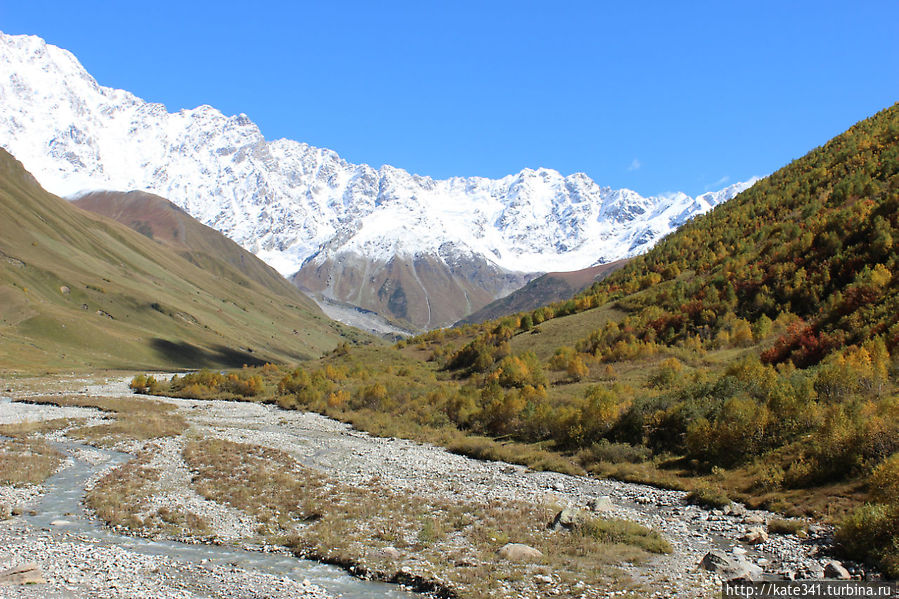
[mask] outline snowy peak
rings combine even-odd
[[[146,102],[125,91],[100,86],[72,54],[33,36],[0,35],[0,142],[28,168],[48,191],[67,197],[86,190],[145,191],[166,197],[202,222],[222,232],[288,276],[307,263],[335,263],[352,256],[383,265],[396,258],[453,270],[455,264],[466,264],[467,272],[475,272],[471,260],[483,262],[498,272],[525,273],[574,270],[639,254],[691,217],[708,210],[750,185],[752,181],[693,198],[684,194],[644,197],[631,190],[601,187],[582,172],[566,176],[548,168],[529,169],[495,180],[480,177],[433,179],[390,166],[378,168],[348,163],[333,151],[286,139],[268,141],[246,114],[227,116],[208,105],[169,114],[163,105]]]

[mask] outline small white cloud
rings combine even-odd
[[[642,165],[640,161],[636,158],[634,158],[631,163],[626,170],[630,171],[634,171],[639,169]]]
[[[712,183],[705,185],[705,191],[716,190],[720,189],[723,186],[731,179],[727,174],[716,181]]]

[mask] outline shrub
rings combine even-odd
[[[773,519],[768,524],[767,528],[769,533],[788,535],[794,535],[806,530],[806,523],[800,520]]]
[[[578,460],[586,467],[595,462],[622,463],[642,463],[650,459],[652,453],[647,447],[633,445],[626,443],[616,443],[602,438],[600,441],[578,453]]]
[[[702,486],[695,489],[688,494],[686,498],[689,503],[708,509],[723,508],[731,503],[730,499],[722,489],[709,486]]]
[[[631,521],[616,519],[609,520],[595,518],[586,520],[577,527],[577,531],[586,536],[592,537],[604,543],[612,543],[625,544],[639,547],[649,552],[663,554],[672,553],[672,547],[658,532]]]
[[[895,502],[891,505],[883,504],[865,504],[854,511],[838,526],[836,533],[836,541],[843,553],[849,558],[874,564],[880,568],[886,576],[894,579],[899,578],[899,503]]]

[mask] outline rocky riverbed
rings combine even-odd
[[[833,531],[813,525],[807,538],[765,533],[765,523],[775,515],[736,507],[723,511],[709,511],[685,503],[685,493],[626,483],[528,470],[520,466],[469,459],[426,444],[372,436],[316,414],[280,410],[272,406],[240,402],[161,399],[174,405],[190,426],[190,434],[264,446],[287,452],[302,464],[347,485],[377,484],[418,496],[470,502],[528,502],[596,512],[605,517],[627,519],[659,530],[672,546],[674,552],[620,568],[654,596],[707,596],[719,583],[719,576],[699,566],[705,555],[717,549],[728,559],[773,577],[820,577],[831,558],[826,555]],[[102,547],[61,530],[42,530],[17,517],[0,523],[0,569],[31,561],[38,565],[46,583],[38,586],[0,587],[0,596],[29,597],[196,597],[324,597],[328,592],[302,582],[219,565],[183,562],[160,556],[146,556],[121,547]],[[161,473],[154,504],[183,508],[205,517],[220,542],[242,539],[259,524],[249,515],[203,498],[190,488],[190,473],[180,454],[184,439],[177,437],[156,442],[151,465]],[[105,418],[95,410],[7,403],[0,405],[0,423],[31,419],[80,418],[94,421]],[[0,487],[0,503],[17,506],[19,512],[35,508],[40,498],[41,488],[15,489]],[[94,397],[132,396],[123,379],[95,385],[73,381],[69,388]],[[535,596],[553,595],[551,572],[535,584]],[[140,443],[117,448],[136,453]],[[29,392],[14,390],[6,395],[25,397]],[[97,453],[84,459],[103,460]]]

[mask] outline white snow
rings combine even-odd
[[[306,259],[317,261],[347,253],[385,262],[398,255],[433,254],[450,263],[458,256],[479,256],[508,271],[537,272],[572,270],[639,254],[690,218],[708,210],[753,184],[755,179],[693,198],[681,193],[645,198],[631,190],[602,187],[581,172],[566,177],[553,169],[527,169],[497,180],[476,177],[435,180],[386,165],[379,169],[347,163],[332,151],[285,139],[267,142],[247,115],[226,116],[208,105],[169,114],[164,106],[143,101],[128,92],[99,86],[72,54],[33,36],[0,35],[0,141],[50,192],[67,197],[86,189],[144,190],[166,197],[206,224],[219,230],[286,275],[296,272]]]

